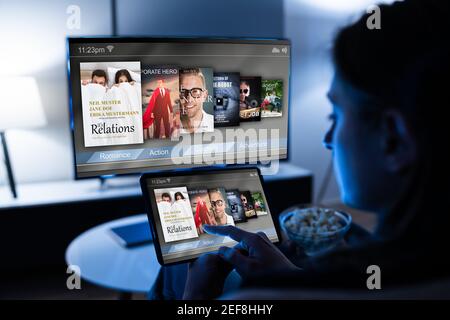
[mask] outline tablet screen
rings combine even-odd
[[[162,259],[164,264],[174,263],[195,258],[204,253],[215,251],[222,246],[233,246],[237,243],[228,237],[208,234],[203,230],[203,225],[233,225],[249,232],[264,232],[272,242],[278,242],[278,238],[271,214],[257,169],[234,169],[205,172],[194,174],[180,174],[154,177],[150,176],[144,181],[146,185],[144,191],[151,207],[149,220],[153,222],[153,227],[160,245]]]

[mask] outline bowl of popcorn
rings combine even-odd
[[[290,239],[302,247],[306,254],[310,256],[327,251],[335,247],[342,242],[344,237],[351,225],[352,219],[349,214],[331,209],[316,207],[306,208],[289,210],[280,216],[280,225],[282,229]]]

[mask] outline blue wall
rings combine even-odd
[[[283,1],[279,0],[195,0],[184,1],[180,0],[117,0],[117,27],[118,35],[179,36],[217,36],[240,37],[258,37],[279,38],[283,37]]]

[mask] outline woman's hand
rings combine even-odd
[[[301,270],[291,262],[268,238],[263,232],[255,233],[248,232],[233,226],[218,226],[204,225],[203,228],[207,233],[223,236],[228,236],[239,243],[234,248],[222,247],[219,250],[219,256],[224,260],[231,264],[243,278],[254,275],[258,273]]]
[[[189,263],[188,272],[183,299],[191,300],[202,299],[212,299],[216,298],[222,294],[224,284],[227,277],[233,268],[230,264],[223,260],[219,255],[212,253],[208,254],[201,255],[196,261]]]

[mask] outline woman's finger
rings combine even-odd
[[[204,229],[207,233],[212,234],[223,236],[227,236],[236,241],[241,242],[248,246],[257,246],[257,240],[255,242],[256,234],[249,232],[245,231],[234,226],[229,225],[225,226],[218,226],[204,225]]]
[[[226,261],[232,265],[237,270],[239,274],[244,275],[246,275],[249,268],[250,262],[250,258],[244,255],[238,250],[234,248],[222,247],[219,250],[219,256]]]

